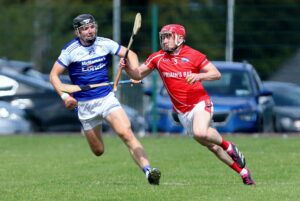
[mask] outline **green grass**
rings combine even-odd
[[[148,184],[143,173],[135,164],[130,157],[126,148],[119,138],[112,136],[104,136],[106,151],[104,155],[100,158],[92,155],[83,136],[79,135],[34,135],[30,136],[0,136],[0,201],[88,201],[92,200],[153,201],[193,201],[197,200],[226,201],[232,200],[241,201],[249,200],[254,201],[268,201],[299,200],[300,184],[299,180],[300,156],[300,138],[296,136],[284,138],[280,136],[225,136],[236,143],[246,156],[248,164],[257,183],[255,187],[244,186],[238,175],[215,158],[215,156],[199,145],[190,137],[171,136],[167,137],[146,137],[140,139],[145,148],[153,167],[159,167],[162,172],[161,186],[152,186]]]

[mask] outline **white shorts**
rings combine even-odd
[[[90,130],[94,128],[96,126],[102,124],[102,120],[114,110],[117,109],[121,108],[121,104],[120,103],[113,92],[110,92],[107,96],[100,98],[87,101],[79,101],[78,104],[78,117],[82,125],[84,131],[85,130]]]
[[[196,105],[191,111],[184,113],[182,113],[178,114],[178,117],[181,123],[186,130],[187,134],[193,134],[193,121],[195,112],[200,111],[206,111],[210,113],[211,115],[211,119],[213,116],[213,104],[211,100],[210,99],[206,99],[206,100],[201,101],[198,103]]]

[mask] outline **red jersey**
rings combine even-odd
[[[174,107],[175,111],[179,111],[183,113],[187,112],[192,110],[196,104],[203,100],[208,99],[209,97],[203,86],[201,82],[196,82],[193,84],[189,84],[186,80],[186,76],[192,73],[199,73],[202,68],[209,63],[205,55],[198,51],[186,45],[183,45],[179,53],[175,55],[171,55],[161,50],[152,54],[148,58],[144,63],[148,68],[152,69],[156,68],[157,69],[164,84],[168,92]]]

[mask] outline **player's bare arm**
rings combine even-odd
[[[77,106],[77,102],[73,97],[66,93],[62,92],[62,90],[61,89],[63,84],[60,79],[59,77],[64,71],[66,69],[57,62],[55,62],[50,73],[49,78],[52,85],[60,97],[61,97],[65,104],[66,108],[71,109],[72,109]]]
[[[141,80],[152,72],[152,70],[148,68],[145,64],[141,64],[143,65],[133,67],[132,65],[125,63],[125,69],[128,75],[133,79],[137,80]]]
[[[133,79],[136,80],[140,80],[142,79],[137,70],[138,65],[139,67],[139,62],[137,54],[131,50],[129,50],[128,54],[127,59],[124,58],[126,53],[127,48],[126,48],[122,46],[120,51],[119,52],[119,57],[121,57],[120,62],[120,68],[125,69],[126,73]]]
[[[200,73],[193,73],[191,74],[186,77],[187,82],[190,84],[200,81],[206,81],[219,80],[221,78],[221,74],[217,68],[216,69],[215,65],[210,62],[208,64],[203,67]]]
[[[57,62],[55,62],[50,73],[49,78],[51,83],[56,91],[59,95],[62,95],[63,91],[62,93],[61,88],[60,86],[62,85],[62,83],[59,77],[64,71],[65,70],[64,67],[63,67]]]
[[[141,80],[145,77],[152,72],[147,66],[143,64],[139,66],[139,63],[137,55],[132,51],[131,50],[132,54],[132,59],[131,61],[128,54],[128,59],[121,58],[120,61],[120,68],[126,69],[125,70],[126,72],[132,79],[137,80]]]
[[[127,49],[126,47],[122,46],[121,47],[121,48],[118,54],[118,55],[121,59],[120,63],[120,67],[124,68],[125,66],[125,64],[132,66],[138,66],[139,64],[138,56],[137,55],[134,51],[130,50],[129,51],[126,59],[124,59]]]
[[[129,51],[127,57],[126,62],[133,66],[138,66],[139,64],[138,56],[137,55],[134,51],[130,50]],[[127,48],[123,46],[122,45],[118,55],[119,57],[124,58],[127,50]]]

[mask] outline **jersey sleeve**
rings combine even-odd
[[[150,69],[152,70],[157,67],[157,63],[158,63],[160,57],[161,59],[162,55],[160,52],[156,52],[152,54],[151,54],[144,63],[144,65],[145,65]]]
[[[70,58],[70,54],[68,53],[66,49],[63,49],[61,52],[61,53],[58,58],[57,61],[59,63],[63,66],[65,67],[69,66],[69,65],[71,62]]]
[[[110,39],[106,38],[102,38],[103,41],[105,45],[105,49],[106,47],[109,53],[114,55],[118,55],[119,52],[121,48],[121,45],[114,41]]]
[[[198,52],[198,54],[196,58],[197,58],[195,62],[196,66],[200,69],[201,69],[206,66],[209,62],[209,61],[206,56],[206,55],[200,52]]]

